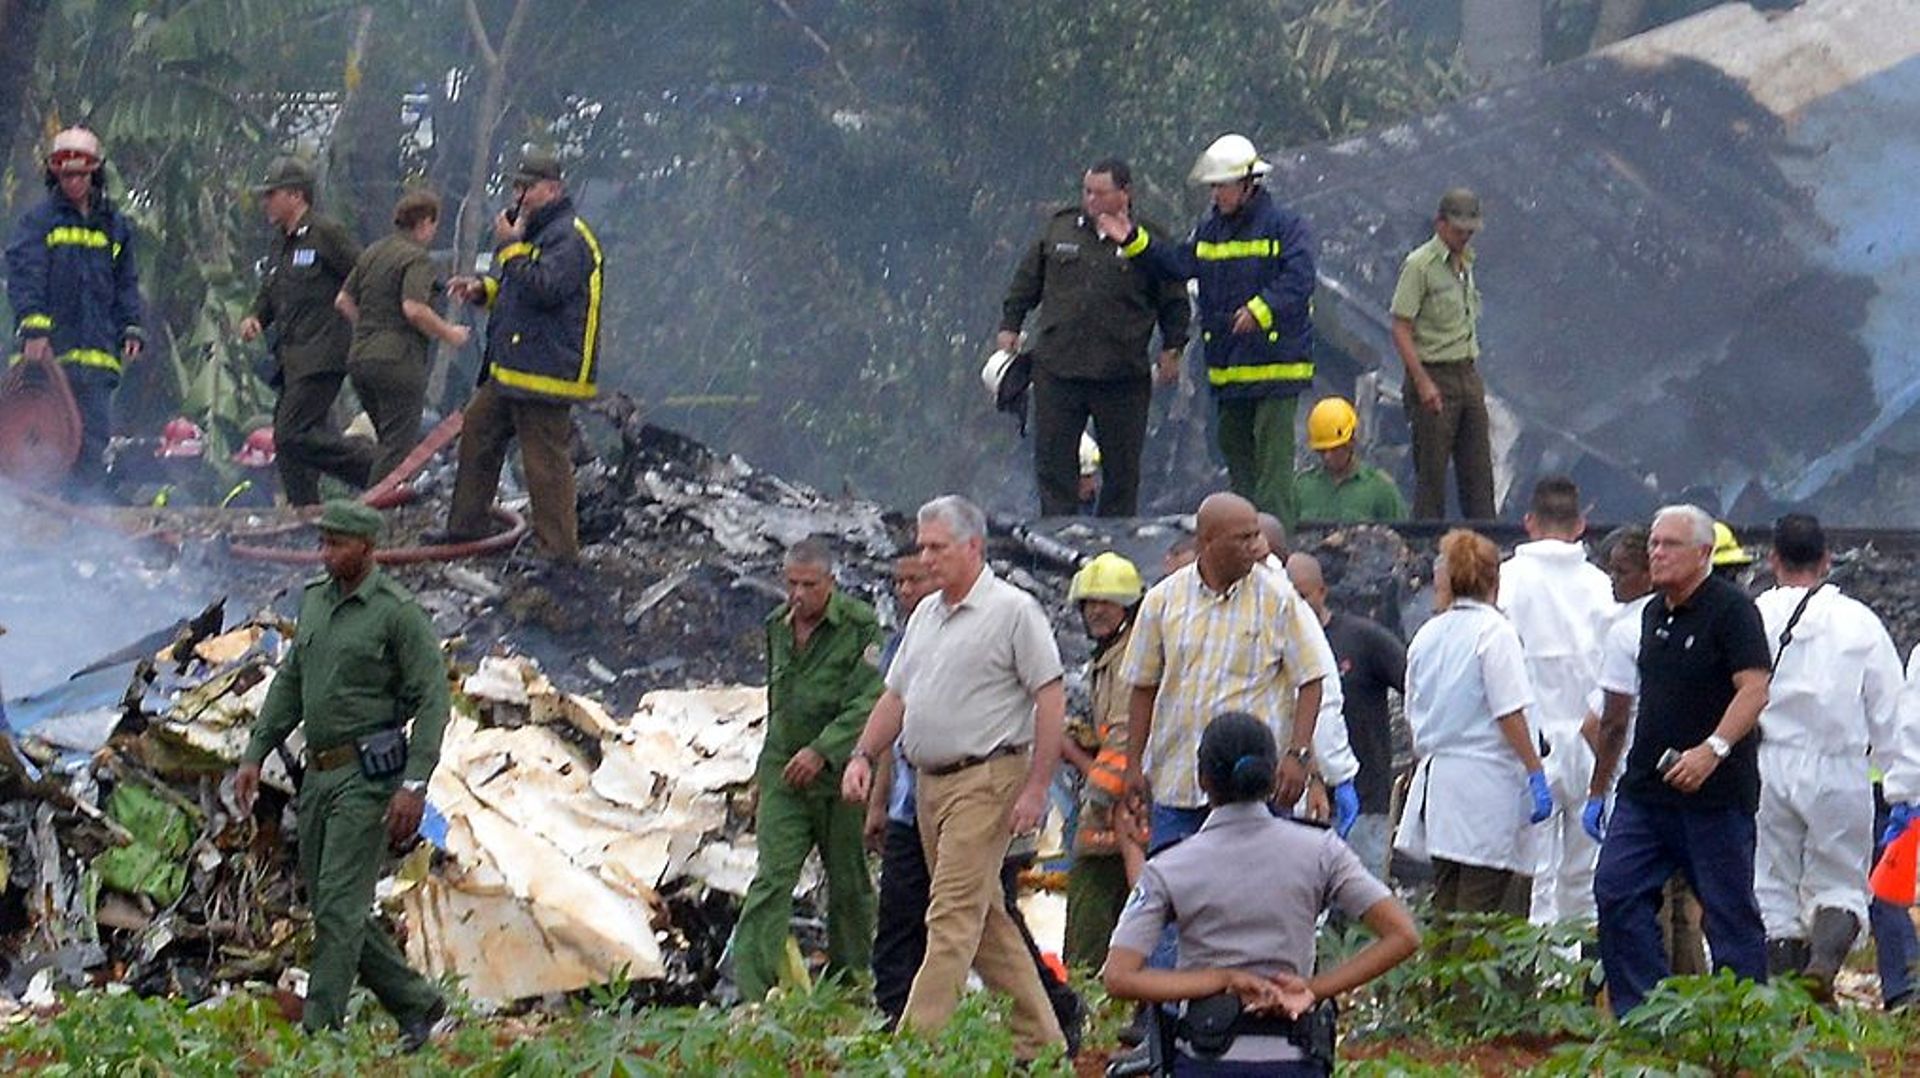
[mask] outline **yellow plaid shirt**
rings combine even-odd
[[[1258,563],[1246,577],[1218,593],[1203,583],[1196,564],[1182,568],[1152,587],[1142,601],[1121,677],[1132,686],[1158,686],[1150,737],[1141,761],[1155,803],[1188,809],[1206,803],[1197,777],[1197,753],[1202,732],[1211,719],[1224,711],[1241,710],[1267,721],[1283,748],[1291,732],[1293,706],[1300,686],[1331,674],[1309,642],[1317,628],[1313,613],[1282,572]]]

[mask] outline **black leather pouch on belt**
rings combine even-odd
[[[387,728],[365,736],[355,742],[362,774],[368,779],[384,779],[400,773],[406,767],[407,743],[404,730],[400,728]]]

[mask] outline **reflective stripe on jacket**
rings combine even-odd
[[[603,254],[594,233],[574,213],[571,200],[565,197],[534,212],[527,221],[526,238],[497,250],[492,275],[484,279],[491,314],[486,351],[487,373],[503,394],[514,397],[566,401],[589,400],[596,396],[598,334],[603,293]]]
[[[15,315],[17,339],[50,338],[54,354],[63,361],[120,372],[122,343],[128,338],[141,339],[142,310],[131,223],[96,190],[93,211],[85,215],[56,190],[18,220],[6,248],[7,293]]]
[[[1139,227],[1122,249],[1130,257],[1139,258],[1159,276],[1197,280],[1199,321],[1210,385],[1221,398],[1291,397],[1307,387],[1313,378],[1311,301],[1316,279],[1311,236],[1302,218],[1275,203],[1264,188],[1256,188],[1240,211],[1228,216],[1212,209],[1186,241],[1176,241]],[[1248,306],[1259,325],[1255,332],[1236,334],[1230,330],[1236,310]]]

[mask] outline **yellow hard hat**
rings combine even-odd
[[[1714,525],[1715,541],[1711,556],[1711,564],[1715,566],[1744,566],[1752,563],[1754,559],[1751,553],[1741,545],[1730,526],[1717,520]]]
[[[1309,448],[1315,451],[1324,451],[1349,444],[1354,438],[1357,427],[1357,414],[1353,406],[1343,398],[1334,396],[1324,398],[1314,405],[1307,418],[1307,431]]]
[[[1103,600],[1129,606],[1139,601],[1145,592],[1142,577],[1133,563],[1119,553],[1105,552],[1087,562],[1072,578],[1068,597],[1070,602],[1077,603],[1086,600]]]

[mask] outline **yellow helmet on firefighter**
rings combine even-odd
[[[1357,428],[1357,414],[1352,404],[1338,396],[1324,398],[1314,405],[1307,419],[1308,447],[1314,451],[1324,451],[1347,445],[1353,441]]]
[[[1109,551],[1096,556],[1079,569],[1071,580],[1068,597],[1070,602],[1076,604],[1088,600],[1103,600],[1130,607],[1140,600],[1145,590],[1141,575],[1133,563],[1122,555]]]
[[[96,171],[103,161],[103,152],[100,141],[92,131],[78,126],[62,130],[54,136],[47,158],[47,166],[54,174],[88,173]]]
[[[1264,176],[1271,171],[1271,165],[1260,157],[1251,139],[1236,133],[1220,136],[1200,154],[1190,174],[1190,182],[1202,185],[1220,184]]]
[[[1744,566],[1752,563],[1754,559],[1750,551],[1741,545],[1731,527],[1724,522],[1716,521],[1714,525],[1714,544],[1711,556],[1711,564],[1716,567],[1727,566]]]

